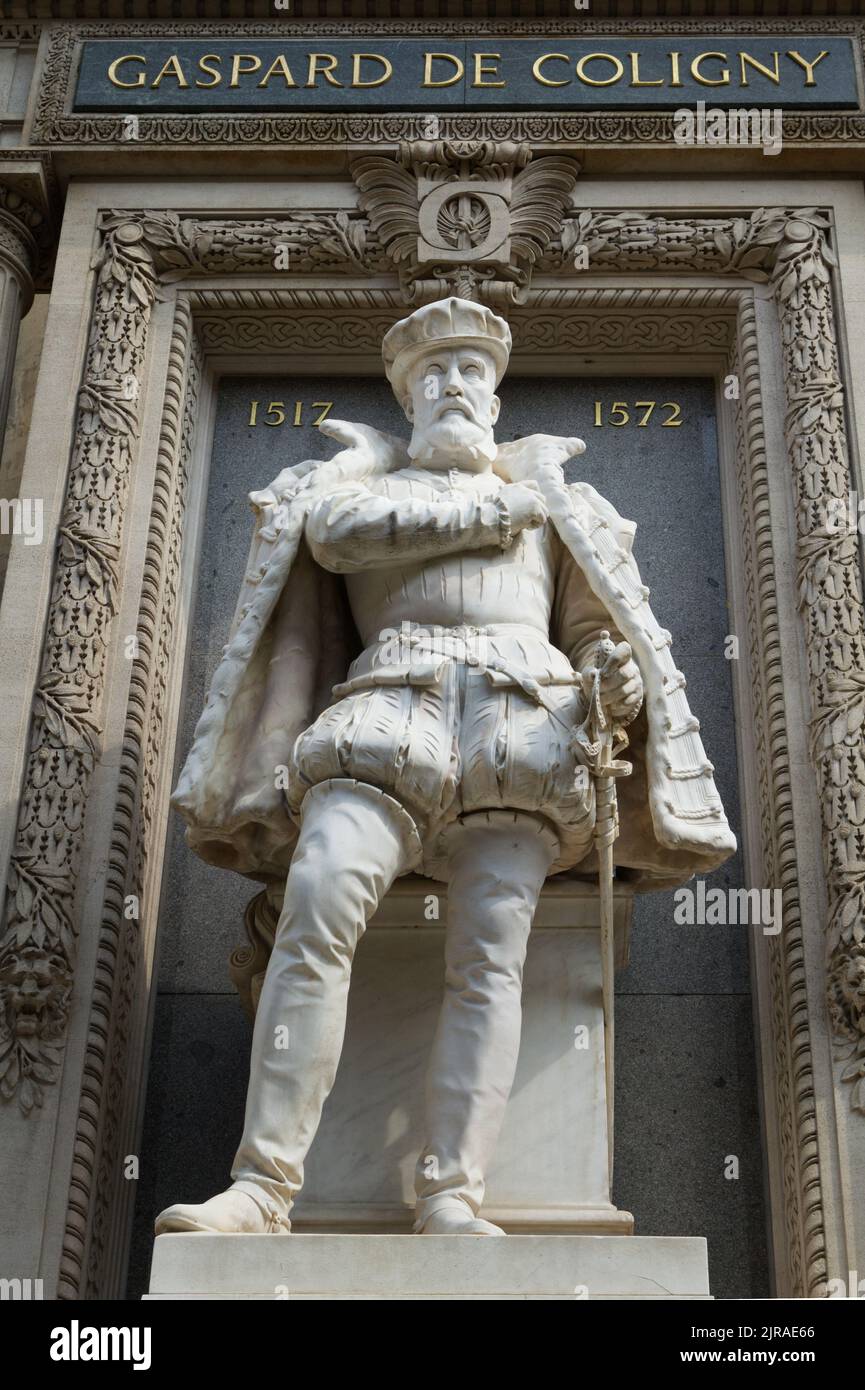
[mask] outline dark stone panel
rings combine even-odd
[[[236,996],[200,995],[162,995],[157,1001],[130,1262],[127,1296],[137,1300],[147,1291],[154,1236],[154,1218],[164,1207],[178,1201],[201,1202],[228,1186],[230,1169],[242,1130],[252,1032]]]
[[[703,996],[672,998],[630,996],[619,1000],[616,1021],[616,1088],[614,1202],[634,1214],[637,1235],[698,1235],[707,1237],[711,1291],[715,1298],[759,1298],[768,1296],[767,1244],[763,1199],[763,1179],[750,999]],[[731,1155],[739,1160],[739,1179],[725,1178],[725,1167]]]

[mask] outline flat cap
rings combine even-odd
[[[450,297],[423,306],[391,328],[383,338],[382,353],[386,374],[398,399],[404,395],[407,374],[418,359],[438,345],[449,346],[471,345],[484,350],[492,356],[496,365],[496,385],[506,370],[512,342],[511,333],[507,322],[487,307],[458,297]]]

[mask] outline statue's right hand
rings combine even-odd
[[[542,526],[547,520],[549,514],[538,484],[531,481],[508,484],[501,489],[501,497],[507,507],[512,531],[517,533],[525,529],[532,529]]]
[[[321,433],[333,439],[344,447],[330,460],[357,466],[360,472],[370,471],[385,472],[404,465],[408,462],[405,442],[374,427],[360,423],[329,419],[318,426]]]

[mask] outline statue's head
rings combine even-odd
[[[495,390],[506,368],[511,346],[511,335],[507,323],[483,305],[453,297],[424,306],[389,330],[384,339],[382,349],[386,373],[396,396],[413,428],[408,453],[417,463],[430,468],[464,467],[480,469],[487,468],[497,453],[493,432],[501,404]]]

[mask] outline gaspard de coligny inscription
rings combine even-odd
[[[847,37],[733,38],[593,38],[445,40],[441,38],[388,40],[374,35],[351,40],[314,39],[282,40],[228,39],[90,40],[83,43],[74,110],[206,110],[386,108],[606,108],[682,106],[710,96],[714,104],[768,104],[779,107],[857,108],[859,104],[853,47]]]

